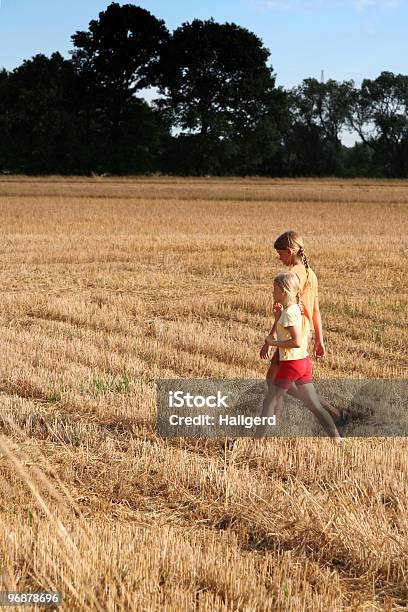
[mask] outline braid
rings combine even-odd
[[[305,252],[303,246],[300,246],[298,253],[302,259],[302,262],[306,269],[307,279],[308,282],[309,280],[309,265],[307,257]]]
[[[309,282],[309,264],[303,245],[303,240],[301,236],[296,232],[292,230],[289,230],[280,235],[274,242],[274,248],[278,250],[281,249],[285,249],[289,248],[293,252],[300,257],[305,268],[307,277],[306,284],[310,283]]]

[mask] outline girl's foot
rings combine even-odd
[[[344,448],[345,444],[345,439],[341,437],[337,438],[333,438],[333,441],[336,446],[340,448]]]

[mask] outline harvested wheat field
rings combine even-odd
[[[130,178],[47,178],[5,177],[0,180],[1,239],[0,247],[1,403],[1,589],[11,591],[61,591],[61,610],[271,611],[408,610],[408,463],[406,438],[349,438],[343,451],[324,438],[280,438],[255,449],[249,439],[227,454],[221,440],[163,439],[156,434],[155,380],[159,378],[263,378],[267,365],[259,359],[259,348],[271,324],[272,279],[279,268],[272,239],[288,228],[302,233],[310,261],[319,278],[319,296],[328,355],[314,366],[315,379],[406,378],[407,368],[407,233],[408,183],[402,181]]]

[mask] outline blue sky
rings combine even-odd
[[[136,3],[165,21],[170,30],[194,18],[206,19],[212,17],[219,22],[232,21],[255,32],[271,51],[270,62],[277,76],[277,85],[292,87],[308,77],[320,78],[321,70],[324,70],[324,77],[339,80],[353,79],[358,86],[364,77],[375,78],[383,69],[406,74],[408,10],[408,2],[403,0],[208,0],[197,2],[182,0],[141,0]],[[57,50],[67,57],[71,45],[70,36],[77,30],[87,29],[89,21],[95,18],[111,2],[96,0],[0,0],[0,65],[10,70],[37,53],[49,54]],[[352,144],[354,136],[345,136],[345,143]]]

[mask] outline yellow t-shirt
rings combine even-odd
[[[276,325],[277,338],[279,341],[290,340],[291,336],[289,332],[286,328],[292,326],[302,327],[302,318],[305,319],[302,315],[298,304],[293,304],[283,309]],[[279,359],[284,361],[289,360],[297,360],[305,358],[308,354],[307,349],[308,334],[302,333],[302,346],[299,348],[279,348]]]
[[[308,267],[308,277],[304,264],[297,264],[289,269],[298,276],[300,284],[300,301],[302,302],[305,314],[309,322],[311,331],[314,331],[313,320],[313,313],[315,309],[315,304],[318,298],[318,283],[316,275],[312,269]]]

